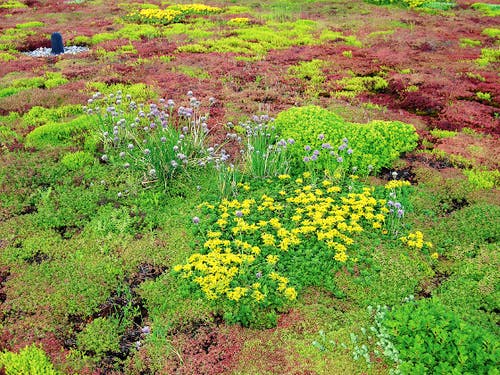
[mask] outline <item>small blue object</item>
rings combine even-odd
[[[54,32],[51,36],[51,49],[52,47],[51,53],[56,55],[64,53],[64,48],[62,36],[59,32]]]

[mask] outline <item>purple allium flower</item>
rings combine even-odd
[[[310,157],[311,161],[316,161],[318,159],[318,155],[316,154],[314,154]]]
[[[174,147],[173,145],[173,151],[176,152],[180,149],[179,148],[176,144]]]
[[[394,206],[394,202],[391,200],[390,199],[387,203],[388,206],[390,207]]]
[[[163,143],[165,143],[167,139],[165,138],[167,137],[162,136],[164,137],[161,137],[160,141]]]
[[[404,214],[404,210],[400,209],[398,209],[397,214],[398,218],[404,217],[403,216]]]
[[[402,205],[401,207],[401,203],[397,202],[396,203],[395,201],[394,206],[396,209],[401,209]]]
[[[304,148],[305,151],[310,151],[311,149],[312,148],[308,145],[304,146]]]
[[[167,105],[170,107],[174,107],[175,103],[174,100],[170,99],[167,100]]]
[[[307,164],[310,160],[310,158],[306,156],[303,158],[304,163],[305,161]]]
[[[156,128],[156,124],[152,122],[151,124],[150,122],[150,128],[152,129]]]
[[[178,164],[175,160],[171,160],[171,165],[174,169],[175,168],[179,165]]]
[[[149,155],[150,154],[150,150],[146,148],[146,150],[145,148],[143,152],[145,155]]]
[[[127,169],[130,168],[130,164],[128,163],[126,163],[122,166],[125,166],[123,167]]]
[[[192,222],[195,224],[199,224],[200,220],[199,217],[196,216],[192,218]]]
[[[187,96],[190,97],[191,97],[195,94],[192,93],[194,92],[190,90],[187,92]]]
[[[103,133],[103,136],[106,137],[110,134],[106,131],[106,132]]]
[[[342,163],[343,161],[343,159],[340,155],[337,159],[337,162]]]
[[[238,217],[242,217],[243,215],[242,211],[238,210],[235,212],[235,215]]]
[[[291,145],[293,145],[295,142],[295,140],[291,138],[286,141]]]
[[[151,333],[151,329],[149,325],[148,327],[147,325],[143,327],[142,326],[141,332],[144,334],[149,334]]]
[[[343,144],[339,146],[338,149],[340,151],[342,151],[347,148],[347,145],[345,144]]]
[[[348,139],[347,138],[343,138],[342,141],[343,143],[347,144],[348,143]]]
[[[319,140],[323,140],[325,136],[323,135],[325,134],[319,134],[318,137]]]
[[[262,272],[260,271],[258,272],[257,272],[255,276],[257,277],[255,278],[259,278],[258,279],[262,277]]]
[[[313,151],[313,155],[314,155],[318,156],[320,153],[320,151],[316,149]]]
[[[119,158],[124,158],[126,154],[126,153],[122,151],[123,152],[120,152],[119,156],[121,157]]]
[[[190,129],[186,126],[185,125],[182,129],[183,134],[184,133],[187,133],[189,130]]]
[[[184,134],[180,134],[179,139],[181,139],[181,140],[185,138],[185,135]]]
[[[327,149],[331,149],[331,145],[328,143],[323,143],[322,146],[322,148]]]
[[[350,147],[347,151],[347,154],[351,155],[353,152],[353,151]]]

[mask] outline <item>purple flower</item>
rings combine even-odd
[[[151,329],[149,325],[148,327],[147,325],[143,327],[142,326],[141,332],[144,334],[149,334],[151,333]]]
[[[105,154],[104,153],[101,157],[101,159],[103,162],[107,162],[109,159],[107,155]]]
[[[242,217],[243,215],[242,211],[238,210],[235,212],[235,215],[238,217]]]
[[[312,148],[308,145],[304,146],[304,148],[305,151],[310,151],[311,149]]]
[[[343,159],[340,155],[337,159],[337,162],[342,163],[343,161]]]
[[[126,154],[125,152],[120,152],[119,156],[121,157],[119,158],[124,158]]]
[[[323,140],[325,136],[323,135],[325,134],[319,134],[318,137],[319,140]]]
[[[165,143],[167,139],[165,138],[167,137],[161,137],[160,141],[163,143]]]
[[[200,220],[199,217],[196,216],[192,218],[192,222],[195,224],[199,224]]]
[[[318,155],[314,154],[311,156],[311,160],[314,161],[316,161],[318,159]]]
[[[343,144],[339,146],[338,149],[339,151],[343,151],[346,147],[347,149],[347,145],[345,144]]]
[[[311,159],[309,157],[305,156],[303,159],[304,162],[308,163]]]
[[[257,277],[255,278],[259,278],[258,279],[262,277],[262,272],[258,271],[260,272],[257,272],[255,276]]]
[[[146,150],[145,148],[143,152],[145,155],[149,155],[150,154],[150,150],[146,148]]]
[[[286,141],[291,145],[293,145],[295,142],[295,140],[291,138]]]
[[[398,218],[401,218],[404,214],[404,210],[400,209],[398,209],[397,214]]]
[[[318,156],[320,153],[320,151],[318,150],[314,150],[313,152],[313,156],[314,155]]]
[[[322,146],[322,148],[327,149],[331,149],[331,145],[328,143],[323,143]]]

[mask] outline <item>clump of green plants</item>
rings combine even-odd
[[[467,177],[470,183],[477,189],[495,189],[500,187],[500,171],[496,170],[490,170],[466,169],[462,171]]]
[[[17,133],[12,130],[9,127],[1,125],[3,126],[0,126],[0,145],[6,145],[11,143],[16,140],[19,140],[20,138]]]
[[[459,42],[460,47],[463,48],[470,47],[474,47],[481,46],[481,44],[482,44],[480,40],[476,40],[468,38],[461,38]]]
[[[272,326],[276,324],[276,312],[285,308],[295,300],[299,291],[308,286],[320,286],[334,293],[338,293],[333,277],[324,277],[347,265],[354,265],[358,260],[349,254],[358,232],[382,230],[388,210],[385,199],[377,199],[373,194],[373,189],[365,187],[348,177],[341,181],[327,178],[314,182],[314,175],[305,171],[301,177],[294,179],[288,174],[280,175],[269,182],[268,186],[273,188],[273,194],[263,194],[255,198],[223,200],[215,204],[201,203],[202,214],[192,219],[198,237],[204,239],[203,245],[184,263],[174,267],[180,278],[189,280],[187,287],[197,293],[201,291],[204,297],[213,304],[214,309],[223,311],[226,321],[243,325]]]
[[[61,375],[62,373],[55,370],[52,364],[43,349],[33,344],[20,350],[19,353],[8,352],[8,351],[0,353],[0,369],[4,369],[6,375],[38,375],[42,374],[47,375]]]
[[[496,17],[500,15],[500,5],[498,4],[482,3],[474,3],[473,5],[472,3],[472,8],[481,12],[485,15],[488,16],[492,17]]]
[[[29,147],[33,147],[41,149],[49,147],[62,146],[68,146],[76,144],[85,144],[85,139],[95,127],[93,123],[89,122],[86,116],[82,115],[68,122],[50,122],[36,128],[26,136],[25,144]]]
[[[10,81],[6,80],[6,78],[3,79],[5,83],[0,86],[0,98],[10,96],[22,91],[31,89],[36,88],[45,88],[50,89],[64,84],[69,81],[61,75],[63,74],[56,72],[48,72],[43,76],[28,78],[21,78]]]
[[[498,63],[500,60],[500,49],[487,48],[483,48],[482,50],[481,48],[481,56],[477,59],[475,60],[477,65],[483,67],[487,66],[494,63]]]
[[[339,86],[340,90],[335,91],[333,94],[334,97],[339,98],[353,98],[365,92],[370,92],[374,93],[384,91],[388,86],[388,82],[384,78],[377,76],[354,76],[341,79],[334,83]]]
[[[119,166],[134,173],[142,174],[143,183],[147,184],[155,181],[159,181],[166,186],[167,182],[176,174],[189,167],[204,166],[208,163],[215,160],[215,149],[205,150],[205,140],[209,130],[207,125],[208,113],[204,113],[200,103],[190,91],[188,97],[189,107],[180,106],[176,111],[174,101],[161,99],[159,104],[152,103],[147,106],[143,103],[136,103],[130,94],[124,95],[119,91],[105,96],[99,92],[94,95],[86,109],[88,116],[86,121],[93,123],[94,129],[99,129],[105,153],[100,156],[102,162]],[[214,99],[209,102],[213,103]]]
[[[60,162],[66,168],[71,171],[79,170],[88,165],[92,165],[95,159],[91,153],[84,151],[76,151],[78,152],[69,153],[63,156]]]
[[[485,28],[482,32],[482,34],[487,36],[491,38],[496,38],[496,39],[500,38],[500,29],[496,28]]]
[[[484,92],[478,92],[480,91],[476,92],[476,97],[480,100],[486,101],[489,102],[492,100],[491,95],[490,93]]]
[[[430,131],[430,132],[432,136],[437,138],[439,139],[448,138],[452,138],[458,135],[458,132],[454,131],[445,130],[439,129],[434,129]]]
[[[42,125],[52,122],[64,122],[76,116],[83,114],[82,105],[64,105],[57,107],[51,108],[47,108],[39,106],[35,106],[31,108],[28,112],[24,114],[22,118],[22,122],[25,127],[30,126],[36,127]]]
[[[288,145],[294,142],[290,140],[279,139],[278,135],[275,128],[267,115],[255,116],[251,121],[238,125],[245,130],[245,134],[246,146],[243,154],[244,172],[253,177],[267,177],[283,175],[289,172],[290,166],[290,157],[287,151]]]
[[[299,64],[291,66],[288,70],[288,72],[292,77],[296,77],[306,82],[306,88],[305,93],[310,96],[314,97],[318,96],[321,90],[323,84],[326,78],[322,70],[326,63],[323,60],[315,59],[310,61],[304,62],[300,62]]]
[[[101,359],[108,353],[118,353],[120,350],[120,336],[123,331],[119,319],[113,318],[102,318],[100,317],[95,319],[90,323],[85,326],[84,330],[77,335],[77,346],[79,349],[92,355],[97,361]]]
[[[3,0],[0,4],[0,9],[14,9],[27,8],[27,5],[20,1],[16,0]]]
[[[388,338],[397,350],[400,363],[398,368],[401,373],[478,373],[484,374],[494,373],[498,360],[498,341],[492,333],[464,321],[454,312],[435,299],[415,300],[395,307],[386,314],[383,319],[383,325],[387,328]]]
[[[372,3],[378,5],[396,5],[405,7],[416,8],[435,7],[437,2],[434,2],[426,0],[366,0],[367,2]],[[438,2],[445,4],[454,5],[454,0],[445,0],[447,1]],[[442,5],[439,7],[441,8],[444,6]],[[444,8],[447,9],[449,8]]]
[[[392,162],[396,160],[401,153],[413,150],[416,146],[418,137],[412,125],[394,121],[375,121],[365,124],[358,124],[350,123],[331,111],[315,106],[306,106],[282,111],[276,118],[274,125],[282,138],[292,138],[295,142],[289,149],[296,159],[311,162],[319,168],[323,168],[328,163],[333,160],[347,172],[354,166],[361,173],[377,172],[383,167],[390,167]]]
[[[16,24],[16,28],[21,29],[28,28],[32,28],[43,27],[45,24],[43,22],[39,21],[32,21],[28,22],[19,24]]]
[[[340,40],[347,44],[355,44],[359,47],[359,43],[354,36],[345,36],[341,33],[323,29],[319,23],[311,20],[306,20],[300,19],[295,21],[283,22],[270,21],[263,25],[251,25],[243,26],[232,31],[233,35],[224,38],[207,40],[203,40],[198,43],[184,45],[179,47],[177,51],[184,52],[200,53],[217,52],[231,52],[241,55],[262,57],[269,51],[273,49],[283,49],[298,45],[317,45],[329,41],[336,41]]]

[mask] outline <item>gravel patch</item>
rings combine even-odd
[[[41,57],[58,56],[56,55],[51,53],[52,48],[42,47],[35,50],[27,52],[22,52],[26,55],[33,57]],[[62,54],[76,54],[84,52],[89,51],[89,47],[75,46],[69,46],[64,48],[64,53]]]

